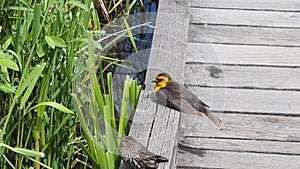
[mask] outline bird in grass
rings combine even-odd
[[[156,79],[151,81],[156,84],[155,85],[154,87],[154,91],[156,95],[158,103],[165,106],[178,111],[189,114],[194,114],[200,116],[207,116],[219,129],[221,128],[223,124],[221,120],[215,117],[211,114],[209,110],[209,106],[206,104],[193,93],[182,85],[174,81],[172,81],[172,79],[169,74],[165,73],[159,73],[156,77]]]
[[[168,162],[168,159],[159,155],[156,155],[148,150],[139,142],[133,137],[131,136],[127,136],[123,138],[122,139],[122,143],[121,147],[120,152],[121,157],[127,167],[134,169],[154,169],[158,168],[158,164],[164,162]]]

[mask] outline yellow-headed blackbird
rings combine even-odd
[[[155,80],[151,81],[155,83],[154,91],[158,100],[158,103],[175,110],[180,111],[184,113],[190,114],[194,114],[200,116],[207,116],[210,120],[214,122],[218,128],[221,128],[223,124],[221,120],[215,117],[211,114],[209,110],[209,106],[207,105],[202,101],[194,94],[189,90],[182,85],[172,80],[169,74],[165,73],[161,73],[157,75]]]
[[[124,162],[126,166],[135,169],[154,169],[158,168],[158,164],[162,162],[169,162],[167,161],[169,160],[164,157],[157,155],[156,155],[148,150],[139,142],[133,137],[131,136],[127,136],[123,138],[122,139],[122,145],[120,151],[121,157]]]

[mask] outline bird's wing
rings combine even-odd
[[[167,106],[169,97],[169,92],[163,88],[161,89],[156,92],[157,102],[159,104],[163,106]]]
[[[180,106],[175,109],[179,110],[184,113],[193,114],[200,116],[207,116],[214,123],[215,123],[218,128],[221,128],[223,124],[221,120],[215,117],[211,114],[209,110],[209,106],[206,104],[200,99],[192,92],[183,86],[175,82],[171,82],[174,84],[170,85],[169,90],[173,91],[175,91],[170,94],[168,106],[169,104],[171,108],[179,105]]]
[[[198,97],[191,91],[183,86],[182,85],[183,90],[182,88],[183,92],[182,91],[183,95],[183,98],[189,102],[191,104],[197,109],[199,109],[199,107],[208,107],[208,108],[210,107],[206,104]]]
[[[169,82],[166,88],[169,91],[171,91],[170,94],[172,98],[182,99],[185,100],[189,103],[196,109],[200,111],[201,111],[201,107],[209,107],[208,108],[210,107],[206,104],[200,99],[191,91],[182,85],[176,82]],[[202,111],[206,111],[203,108],[202,109]]]

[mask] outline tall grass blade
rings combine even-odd
[[[125,133],[124,129],[128,122],[129,118],[129,114],[128,110],[130,95],[129,97],[129,92],[130,80],[129,76],[127,76],[125,81],[124,86],[122,100],[121,110],[119,123],[118,134],[119,137],[124,136],[128,133]]]
[[[134,49],[137,54],[138,52],[138,50],[133,36],[132,32],[128,23],[127,22],[126,18],[124,17],[123,16],[123,20],[126,27],[128,31],[129,38]]]
[[[116,126],[116,121],[114,107],[114,103],[113,88],[113,79],[112,74],[110,71],[107,75],[108,89],[108,93],[110,102],[109,106],[110,106],[111,113],[110,114],[111,118],[110,116],[111,125],[112,129],[116,131],[117,127]]]
[[[124,0],[119,0],[118,2],[114,4],[114,5],[109,11],[109,13],[113,13],[111,12],[116,9],[123,1]]]
[[[54,102],[44,102],[40,103],[29,109],[27,112],[29,112],[33,109],[40,106],[49,106],[61,111],[65,113],[74,115],[75,113],[69,109],[62,105],[58,103]]]
[[[36,42],[39,36],[40,24],[41,9],[41,5],[39,4],[35,4],[34,9],[33,23],[32,28],[32,33],[33,37],[32,41],[35,42]]]
[[[38,152],[31,150],[23,148],[19,148],[17,147],[15,148],[2,143],[0,143],[0,147],[4,147],[16,153],[21,154],[27,156],[37,157],[44,158],[45,156],[46,155],[42,152]]]
[[[28,76],[30,78],[28,78],[21,84],[22,88],[20,89],[23,89],[23,86],[27,87],[27,88],[21,100],[21,105],[20,103],[21,110],[25,105],[25,104],[33,90],[39,77],[41,76],[42,72],[43,71],[46,64],[44,63],[40,65],[38,65],[32,70]],[[21,94],[22,93],[18,90],[17,89],[16,96]]]

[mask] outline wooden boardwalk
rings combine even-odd
[[[150,100],[151,91],[154,86],[147,82],[147,89],[142,93],[130,134],[136,137],[153,152],[168,157],[171,162],[159,166],[163,169],[236,168],[300,168],[300,0],[227,0],[165,0],[160,1],[156,26],[159,27],[155,30],[146,81],[153,79],[158,72],[163,71],[170,73],[176,80],[184,84],[210,106],[213,114],[219,117],[224,123],[223,129],[219,130],[207,119],[179,113],[157,105]]]
[[[283,1],[271,0],[232,0],[228,1],[220,0],[192,0],[190,6],[190,12],[188,32],[188,52],[186,56],[185,75],[185,84],[211,106],[211,110],[224,121],[224,128],[220,131],[206,119],[201,119],[183,114],[181,116],[181,130],[177,163],[177,168],[300,168],[300,162],[300,1],[292,0]]]

